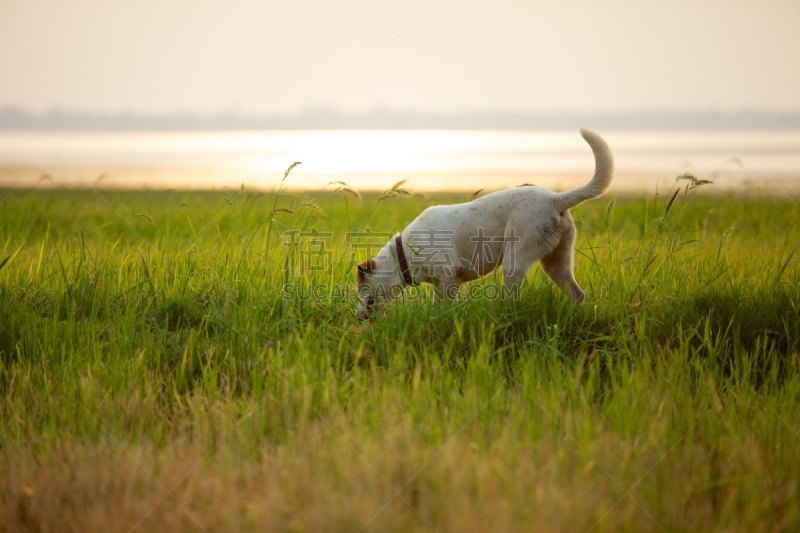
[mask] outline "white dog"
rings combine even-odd
[[[562,193],[556,193],[536,186],[525,186],[496,192],[467,203],[428,207],[398,235],[390,240],[375,257],[358,265],[357,278],[360,303],[357,316],[362,319],[370,318],[375,309],[382,313],[382,303],[399,295],[405,287],[423,282],[436,284],[440,298],[455,298],[462,283],[478,279],[502,265],[506,289],[520,285],[533,263],[539,261],[549,277],[578,303],[583,301],[585,295],[573,276],[574,245],[576,238],[576,228],[568,210],[585,201],[602,195],[609,187],[613,177],[613,156],[605,141],[597,133],[581,128],[581,134],[594,152],[595,172],[588,184]]]

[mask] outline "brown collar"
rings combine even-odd
[[[400,234],[398,234],[395,240],[398,262],[400,267],[402,279],[407,286],[414,286],[414,281],[409,271],[408,264],[405,255]]]

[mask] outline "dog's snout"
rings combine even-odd
[[[356,316],[359,320],[363,321],[372,319],[369,310],[360,306],[356,314]]]

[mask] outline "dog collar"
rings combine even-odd
[[[398,262],[400,267],[402,279],[407,286],[414,286],[414,280],[410,274],[407,261],[405,255],[400,234],[398,234],[395,240]]]

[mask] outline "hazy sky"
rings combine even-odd
[[[99,114],[120,112],[285,114],[324,109],[348,112],[377,110],[453,113],[462,111],[607,112],[643,109],[732,110],[756,108],[777,112],[800,110],[800,1],[637,0],[609,2],[602,1],[428,0],[378,1],[294,0],[290,1],[0,0],[0,104],[37,112],[58,108]]]

